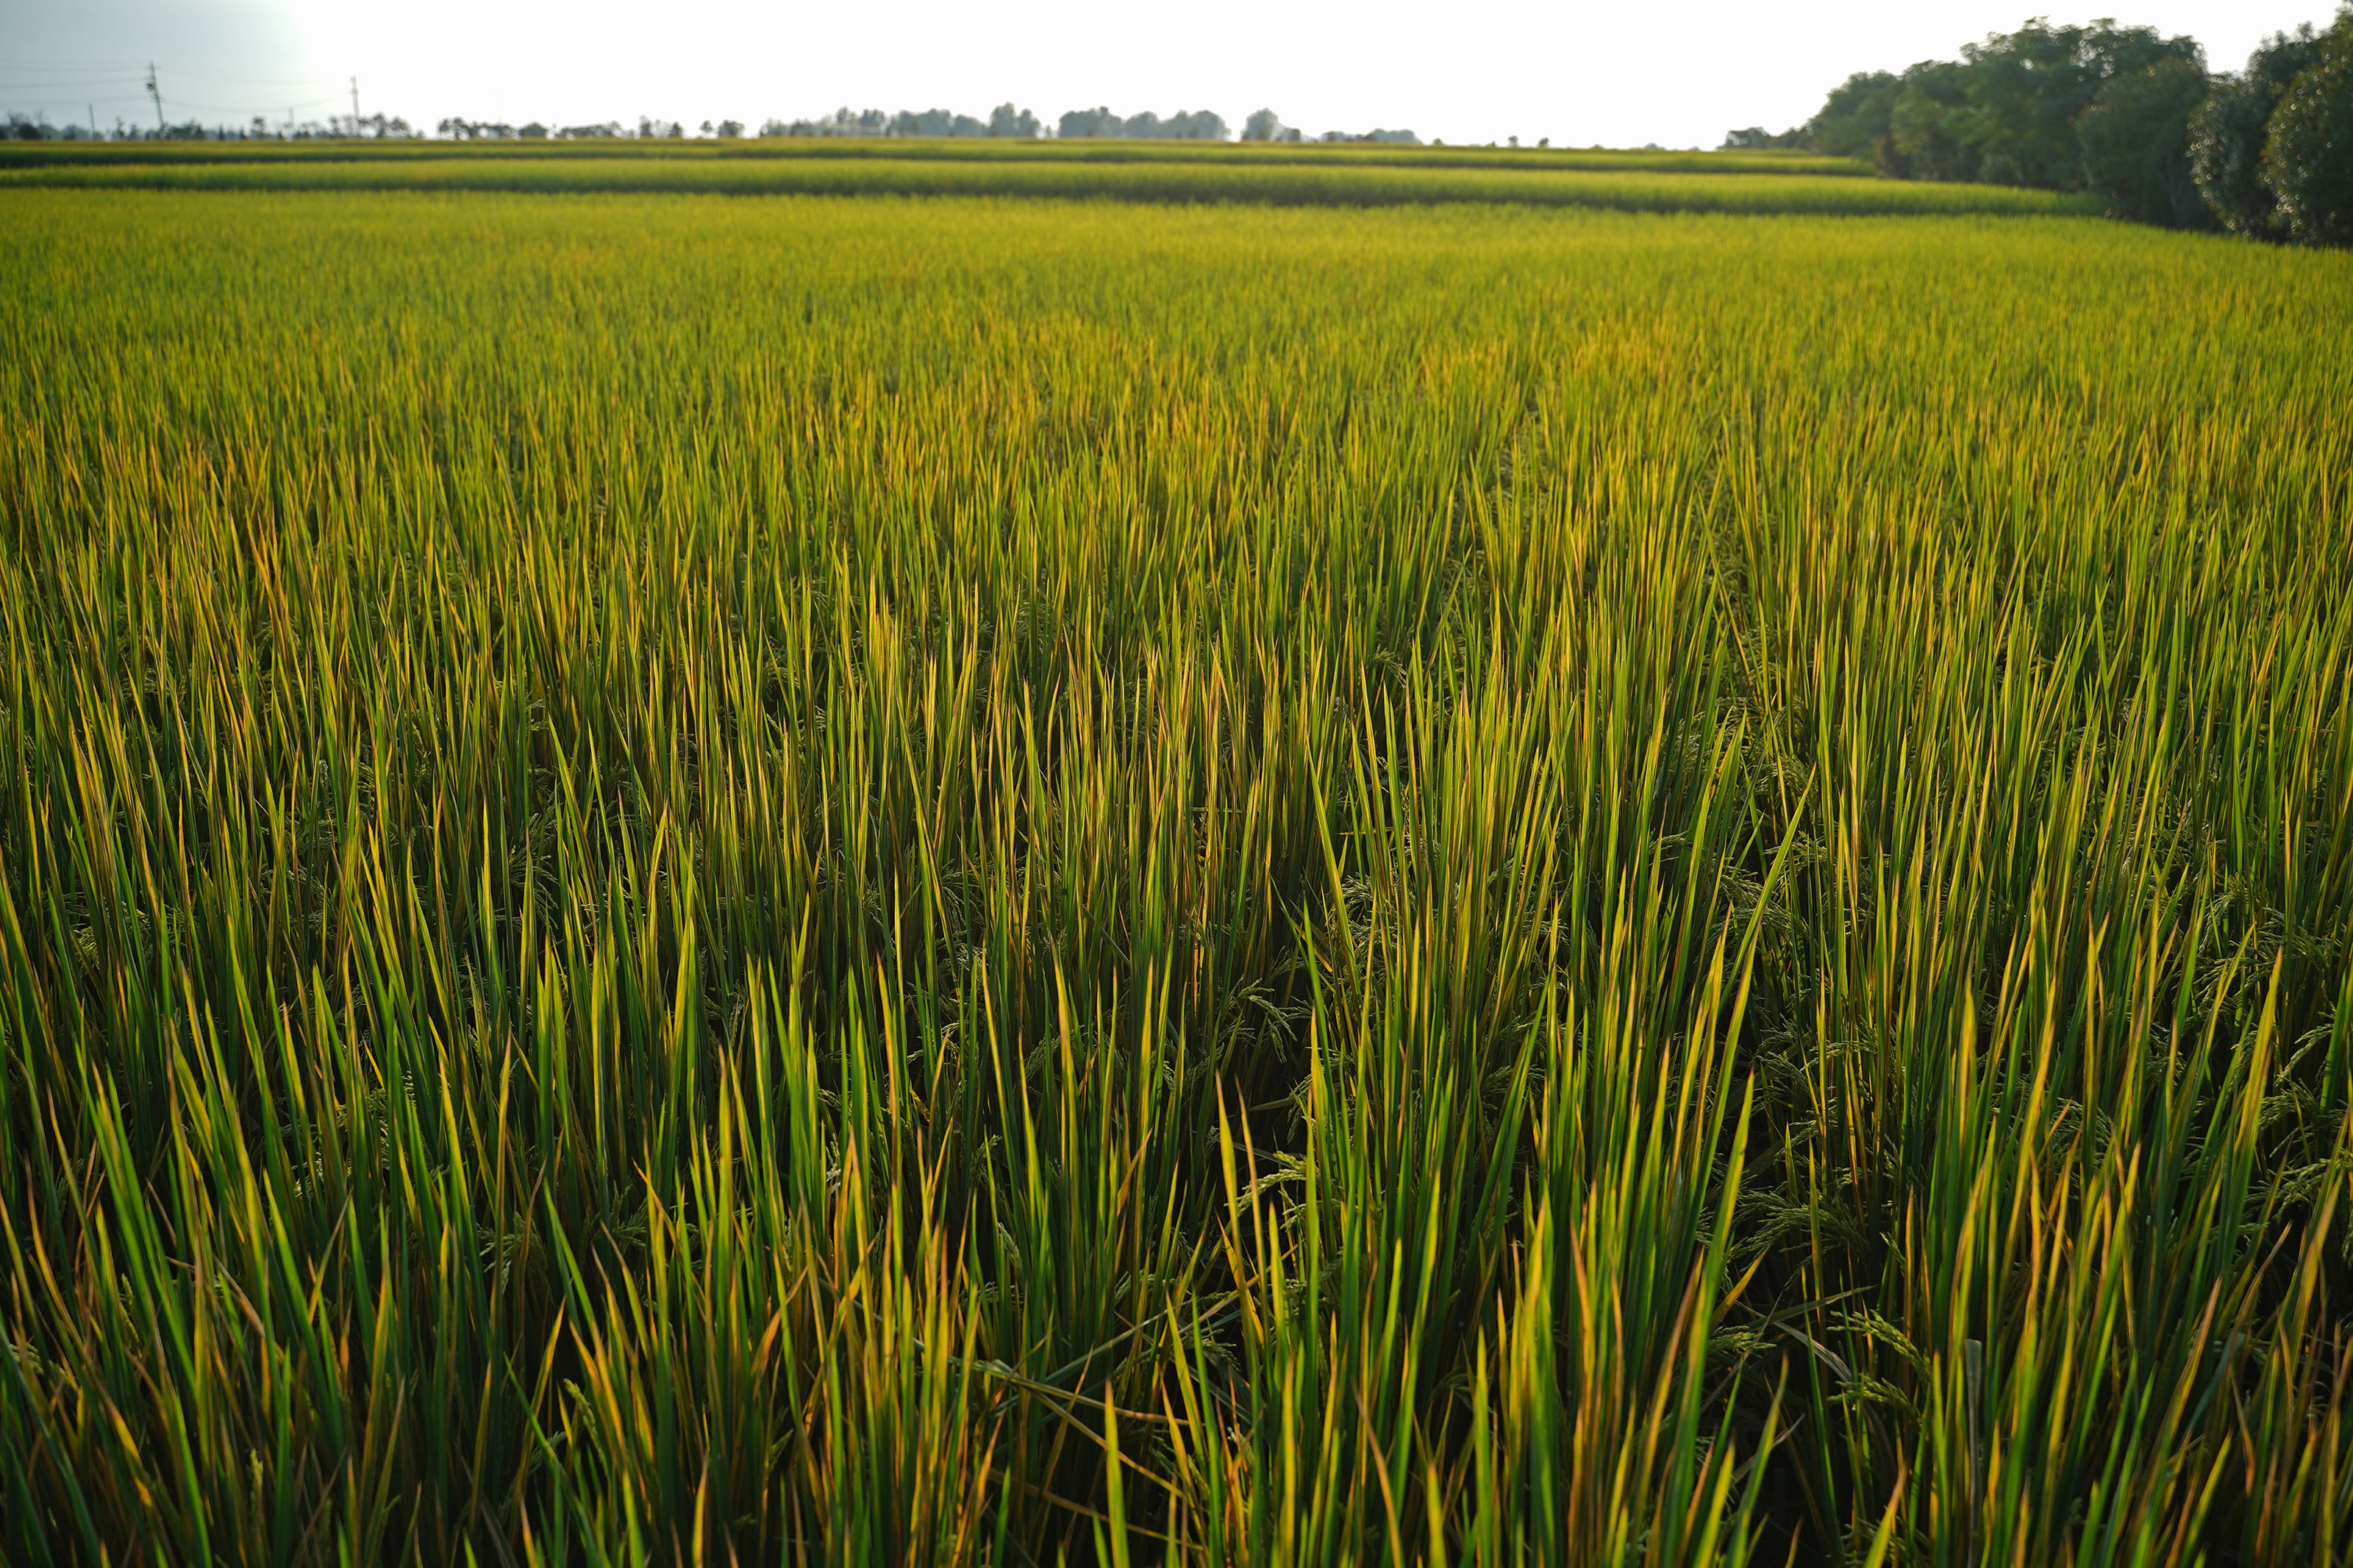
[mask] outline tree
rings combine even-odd
[[[1172,139],[1222,141],[1228,139],[1230,130],[1220,115],[1206,109],[1189,112],[1180,110],[1162,124],[1159,135]]]
[[[2108,216],[2166,226],[2203,227],[2212,221],[2191,173],[2189,121],[2209,91],[2206,74],[2196,63],[2173,55],[2140,69],[2110,79],[2075,121],[2085,186],[2105,200]]]
[[[2193,177],[2205,202],[2226,228],[2245,237],[2284,238],[2277,200],[2263,178],[2262,159],[2268,123],[2291,82],[2319,58],[2321,42],[2307,23],[2295,32],[2273,35],[2250,56],[2244,71],[2220,78],[2191,122],[2190,158]]]
[[[1103,137],[1115,137],[1124,133],[1124,121],[1104,105],[1094,109],[1068,110],[1060,116],[1058,126],[1058,136],[1062,139]]]
[[[895,137],[976,138],[990,134],[989,126],[974,117],[942,109],[934,109],[924,111],[902,110],[890,119],[886,133]]]
[[[2149,27],[2118,28],[2105,19],[2084,26],[2053,27],[2037,18],[2010,35],[1994,35],[1962,50],[1967,65],[1959,82],[1968,106],[1953,128],[1976,154],[1978,176],[1993,183],[2061,190],[2082,189],[2084,171],[2073,123],[2111,80],[2177,58],[2203,71],[2202,51],[2190,37],[2165,38]]]
[[[1942,181],[1970,181],[1978,177],[1979,158],[1970,135],[1972,118],[1967,88],[1967,68],[1957,62],[1926,60],[1907,69],[1891,111],[1890,134],[1877,148],[1882,171],[1894,176]]]
[[[1271,142],[1282,139],[1283,125],[1278,115],[1270,109],[1262,108],[1247,116],[1240,140],[1247,142]]]
[[[1006,101],[991,111],[986,134],[997,138],[1033,140],[1039,136],[1041,127],[1038,117],[1029,109],[1017,109],[1013,102]]]
[[[2131,89],[2116,88],[2100,135],[2103,148],[2123,157],[2114,143],[2125,121],[2170,137],[2163,121],[2204,82],[2203,55],[2195,40],[2102,20],[2084,26],[2052,26],[2038,17],[2010,35],[1997,34],[1963,47],[1961,59],[1919,61],[1901,75],[1857,73],[1840,85],[1804,129],[1804,141],[1820,152],[1847,156],[1871,154],[1886,175],[1947,181],[1978,180],[2059,190],[2084,189],[2089,176],[2078,121],[2116,83],[2154,72]],[[2175,153],[2185,134],[2153,153],[2159,163]],[[2136,192],[2159,177],[2144,171],[2129,177]],[[2105,178],[2126,180],[2126,174],[2112,168]]]
[[[1060,117],[1057,132],[1060,138],[1115,137],[1150,139],[1225,140],[1229,131],[1222,118],[1210,110],[1179,111],[1166,120],[1147,110],[1124,120],[1106,107],[1068,111]]]
[[[2318,59],[2295,76],[2271,117],[2262,155],[2262,176],[2275,198],[2280,223],[2290,241],[2302,245],[2338,247],[2353,245],[2353,9],[2348,9],[2323,44]]]
[[[1806,143],[1820,152],[1837,156],[1878,156],[1891,132],[1892,111],[1902,87],[1902,79],[1889,71],[1856,72],[1831,93],[1822,109],[1803,128]]]

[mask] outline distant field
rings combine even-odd
[[[1867,161],[1780,150],[1705,152],[1343,143],[1253,143],[1161,140],[1087,139],[1029,141],[987,138],[893,138],[586,139],[573,141],[325,140],[301,142],[178,141],[101,143],[0,142],[0,167],[211,163],[448,162],[483,159],[550,161],[627,159],[669,163],[864,160],[1020,163],[1163,163],[1330,167],[1377,165],[1666,173],[1803,174],[1871,177]]]
[[[37,146],[19,155],[0,148],[0,184],[166,188],[960,195],[985,195],[1161,202],[1357,205],[1492,201],[1651,211],[1737,211],[1817,214],[1962,213],[2044,215],[2097,211],[2085,198],[2015,188],[1877,180],[1855,161],[1769,153],[1643,153],[1142,142],[863,142],[809,139],[741,142],[410,143],[176,143]]]
[[[2311,1563],[2353,1547],[2353,258],[1990,208],[1987,193],[1845,176],[1174,158],[1108,163],[827,153],[805,157],[487,156],[12,166],[0,195],[0,1558],[114,1563]],[[1013,193],[1446,206],[1016,202]],[[615,193],[628,177],[763,202]]]

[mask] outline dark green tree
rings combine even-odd
[[[1020,108],[1009,100],[993,109],[989,116],[987,132],[989,136],[1003,139],[1036,140],[1042,131],[1041,122],[1031,110]]]
[[[2205,80],[2202,53],[2194,40],[2109,22],[2055,27],[2039,18],[1964,47],[1961,59],[1922,61],[1898,76],[1858,72],[1836,89],[1806,129],[1810,145],[1822,152],[1873,155],[1883,173],[1899,177],[1955,181],[1978,180],[2059,190],[2084,189],[2090,175],[2077,121],[2107,94],[2112,106],[2094,132],[2105,145],[2129,127],[2167,139],[2148,151],[2158,163],[2186,158],[2186,137],[2168,121],[2195,103]],[[2107,174],[2119,193],[2164,187],[2164,169]],[[2149,199],[2120,194],[2136,210],[2157,211]]]
[[[1823,107],[1804,128],[1807,143],[1819,152],[1837,156],[1874,157],[1889,135],[1893,108],[1903,83],[1890,71],[1857,72],[1830,94]]]
[[[2204,227],[2212,221],[2191,173],[2189,122],[2208,93],[2208,77],[2197,63],[2176,55],[2108,79],[2075,122],[2085,186],[2104,199],[2109,216],[2165,226]]]
[[[1978,178],[1980,161],[1973,134],[1975,121],[1968,91],[1968,68],[1955,61],[1925,61],[1907,69],[1891,111],[1890,133],[1879,149],[1882,172],[1894,176],[1942,181],[1969,181]]]
[[[2319,58],[2321,42],[2307,23],[2295,32],[2273,35],[2250,56],[2244,70],[2220,78],[2191,122],[2189,148],[2192,175],[2205,202],[2225,227],[2246,237],[2284,238],[2276,198],[2263,178],[2262,159],[2269,121],[2291,82]]]
[[[2036,18],[2010,35],[1995,35],[1964,48],[1963,89],[1969,105],[1955,132],[1978,153],[1978,176],[1991,183],[2063,190],[2083,188],[2084,168],[2074,123],[2110,82],[2171,59],[2187,62],[2203,75],[2202,52],[2190,37],[2166,38],[2149,27],[2118,27],[2105,19],[2083,26],[2052,26]]]
[[[2325,41],[2316,60],[2295,77],[2271,117],[2262,156],[2262,178],[2276,199],[2278,217],[2287,237],[2295,244],[2337,247],[2353,245],[2353,10],[2348,10]]]

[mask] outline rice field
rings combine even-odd
[[[187,190],[702,194],[740,195],[987,196],[1198,204],[1349,206],[1474,203],[1595,207],[1638,212],[1999,215],[2097,214],[2097,199],[2025,188],[1878,180],[1854,160],[1767,153],[1656,154],[1471,149],[1412,149],[1130,142],[1037,142],[815,140],[747,142],[375,143],[180,142],[31,145],[21,153],[0,143],[0,185]]]
[[[2060,216],[1592,210],[1514,196],[1373,207],[789,195],[28,188],[11,172],[0,219],[0,1555],[14,1563],[2320,1563],[2353,1549],[2353,260]]]

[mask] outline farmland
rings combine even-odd
[[[0,185],[213,190],[691,194],[735,195],[996,196],[1195,204],[1352,206],[1487,203],[1662,212],[2051,215],[2097,211],[2097,202],[2080,195],[1984,185],[1927,186],[1873,179],[1858,161],[1785,153],[1591,153],[1527,150],[1240,147],[1182,143],[814,141],[645,146],[617,140],[572,143],[354,143],[349,144],[212,143],[0,146]]]
[[[1795,172],[1198,158],[573,157],[0,164],[0,1552],[12,1562],[613,1562],[2313,1563],[2353,1551],[2353,369],[2349,259],[2105,224],[2047,195]]]

